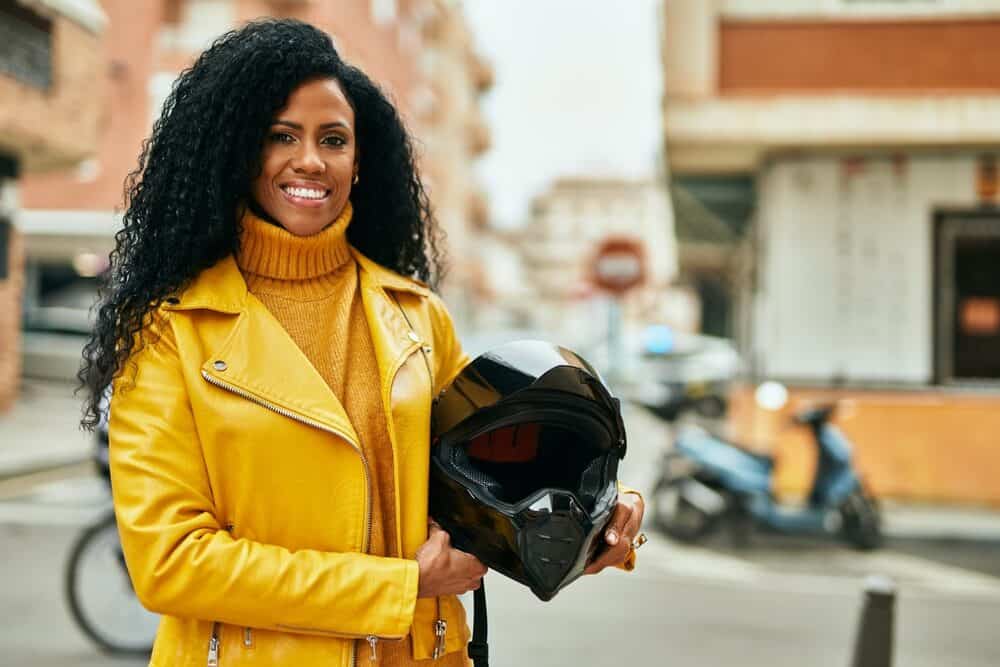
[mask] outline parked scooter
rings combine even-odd
[[[830,422],[837,405],[833,404],[802,411],[793,418],[794,423],[810,430],[819,452],[816,472],[806,505],[799,507],[784,506],[777,501],[771,491],[774,466],[774,458],[754,453],[693,426],[686,428],[676,437],[674,450],[664,456],[659,478],[654,489],[653,522],[670,536],[682,541],[693,542],[707,536],[728,519],[736,527],[752,524],[786,533],[840,534],[849,543],[858,549],[873,549],[881,544],[881,517],[876,501],[866,489],[852,464],[851,444],[842,432]],[[778,393],[785,391],[781,386],[769,382],[763,395]]]

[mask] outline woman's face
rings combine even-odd
[[[252,184],[252,195],[259,206],[285,229],[298,236],[308,236],[318,233],[337,218],[348,200],[358,158],[354,129],[354,112],[336,79],[318,79],[301,84],[292,92],[285,107],[276,113],[265,141],[261,157],[261,171]]]

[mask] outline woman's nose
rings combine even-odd
[[[326,169],[325,163],[321,158],[316,149],[308,146],[303,146],[301,150],[295,155],[292,165],[294,170],[298,172],[314,174],[319,173],[324,173]]]

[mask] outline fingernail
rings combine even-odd
[[[618,534],[613,530],[608,531],[606,538],[608,543],[613,546],[617,544],[618,540]]]

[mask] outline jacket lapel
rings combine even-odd
[[[274,316],[248,290],[234,258],[230,255],[203,272],[182,294],[169,300],[163,307],[167,310],[207,309],[234,315],[232,327],[221,346],[202,366],[202,374],[211,382],[235,389],[251,400],[289,412],[335,430],[358,443],[358,438],[340,402],[326,383]],[[380,375],[379,399],[383,402],[395,445],[392,420],[392,383],[400,367],[424,343],[419,332],[412,331],[391,291],[428,295],[428,289],[377,264],[352,247],[352,252],[359,265],[361,296]]]
[[[231,334],[222,348],[203,364],[201,373],[217,382],[231,385],[250,395],[251,400],[264,403],[268,407],[277,407],[336,431],[357,446],[358,437],[342,405],[319,373],[277,320],[253,295],[249,295],[246,312],[238,317]]]
[[[224,342],[201,366],[202,375],[210,382],[231,389],[251,400],[271,408],[290,413],[293,418],[304,419],[336,431],[357,445],[357,436],[340,402],[315,368],[277,320],[257,298],[250,294],[234,258],[229,256],[202,272],[186,291],[166,302],[165,310],[187,310],[206,309],[234,315],[231,329],[223,338]]]
[[[352,251],[361,268],[360,277],[363,303],[380,373],[382,398],[388,406],[392,382],[396,372],[410,354],[417,350],[421,343],[420,335],[413,331],[403,315],[400,305],[391,294],[392,291],[402,291],[425,295],[427,289],[388,270],[369,259],[352,247]]]

